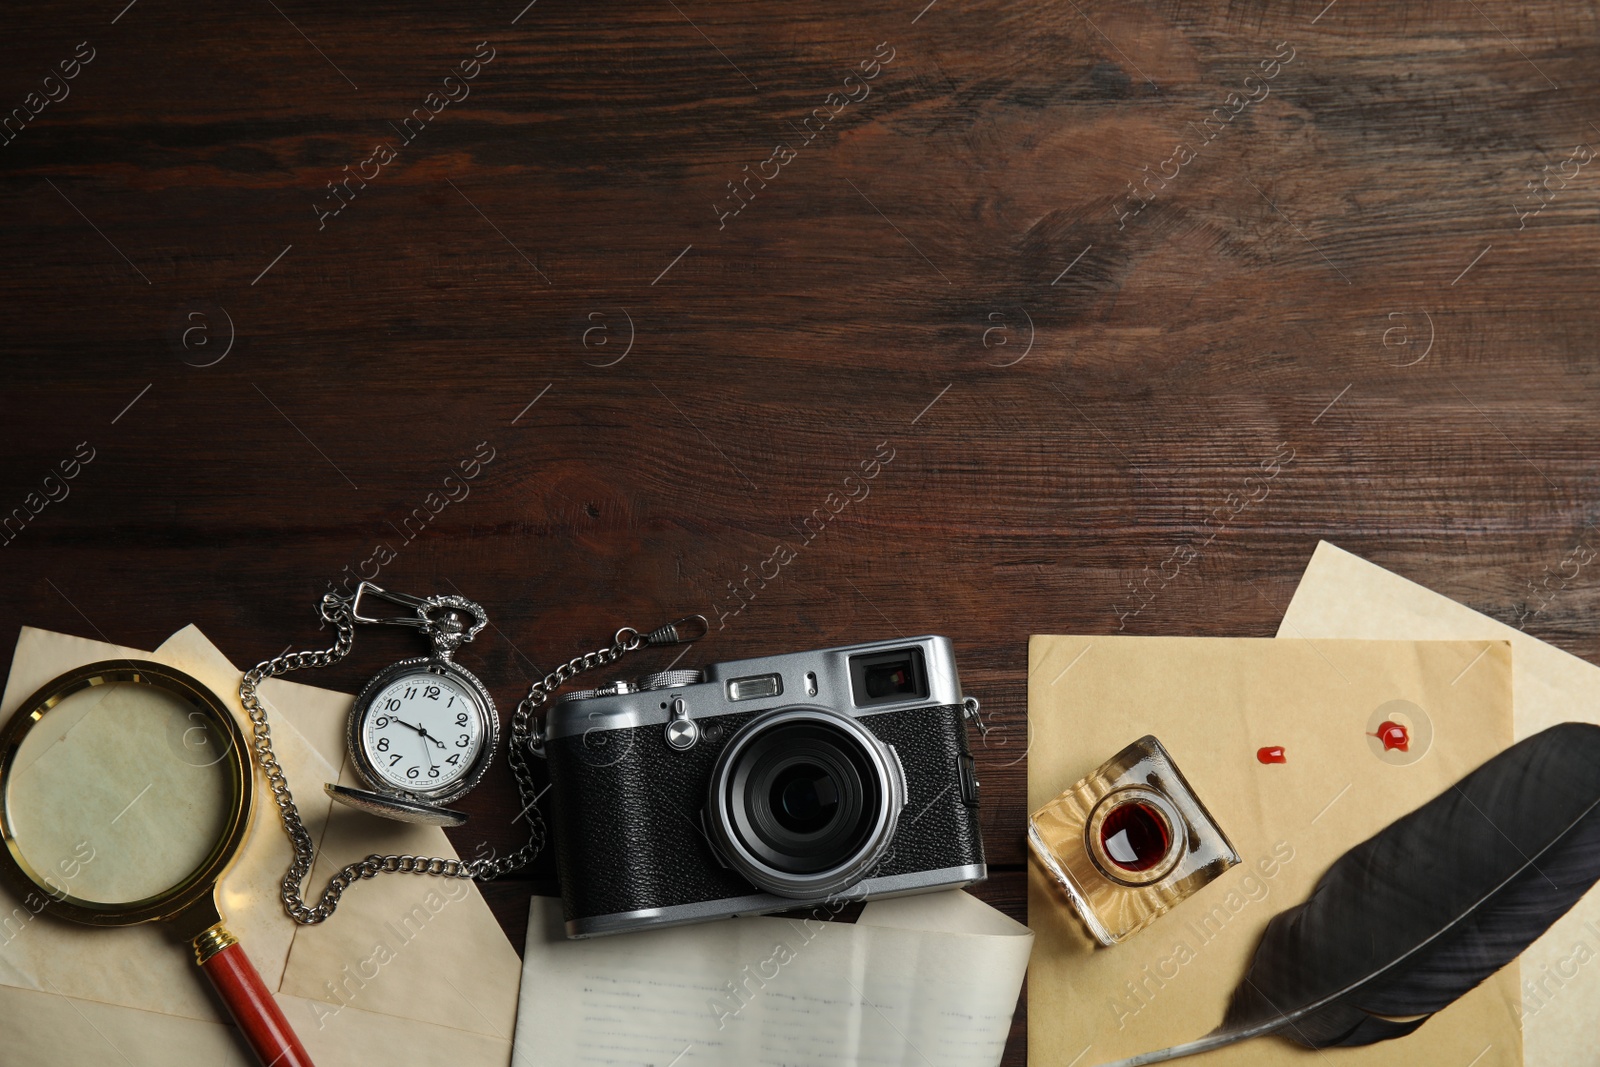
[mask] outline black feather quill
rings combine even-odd
[[[1219,1048],[1249,1038],[1274,1033],[1311,1048],[1362,1045],[1407,1035],[1520,954],[1600,879],[1600,726],[1567,722],[1538,733],[1497,755],[1445,792],[1345,853],[1321,878],[1308,901],[1273,917],[1218,1030],[1195,1041],[1120,1061],[1108,1067],[1136,1067]]]

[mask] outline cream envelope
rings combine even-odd
[[[1029,718],[1033,736],[1028,763],[1029,811],[1036,810],[1144,733],[1157,736],[1243,860],[1120,945],[1098,949],[1036,863],[1030,863],[1029,922],[1038,937],[1029,973],[1029,1062],[1037,1067],[1088,1067],[1200,1037],[1217,1026],[1271,916],[1304,900],[1329,865],[1351,847],[1444,790],[1511,742],[1511,654],[1500,642],[1314,641],[1271,639],[1035,636],[1030,643]],[[1520,1061],[1515,967],[1508,967],[1430,1021],[1413,1038],[1319,1054],[1277,1038],[1261,1038],[1181,1062],[1203,1065],[1321,1064],[1324,1056],[1346,1067],[1513,1067]],[[1436,729],[1427,759],[1400,767],[1373,750],[1372,715],[1395,699],[1428,708]],[[1283,747],[1284,764],[1260,763],[1259,748]]]
[[[1283,638],[1388,638],[1475,639],[1481,644],[1508,640],[1513,650],[1512,671],[1515,735],[1518,740],[1564,720],[1600,723],[1600,668],[1324,542],[1317,546],[1278,633]],[[1600,925],[1600,892],[1592,891],[1521,956],[1525,1061],[1534,1067],[1563,1067],[1594,1060],[1595,1021],[1600,1009]]]
[[[258,772],[255,817],[243,852],[218,892],[224,914],[300,1037],[322,1067],[369,1063],[372,1048],[391,1044],[421,1062],[498,1065],[509,1063],[520,969],[518,957],[474,885],[464,881],[394,873],[354,884],[333,917],[317,927],[298,927],[283,913],[276,891],[292,854],[270,793]],[[27,920],[0,947],[0,1025],[11,1064],[109,1063],[113,1051],[130,1063],[213,1065],[251,1059],[194,965],[189,951],[160,926],[92,930],[41,915]],[[272,719],[274,747],[319,853],[310,887],[319,892],[331,871],[371,852],[455,856],[441,829],[396,824],[332,805],[321,787],[344,763],[344,722],[352,697],[278,679],[260,689]],[[0,710],[1,722],[39,685],[76,665],[101,659],[152,658],[188,672],[223,696],[248,736],[251,728],[236,700],[240,672],[191,625],[171,638],[154,654],[24,627]],[[0,914],[17,915],[22,903],[0,888]]]

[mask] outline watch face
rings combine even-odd
[[[412,793],[431,793],[450,787],[469,772],[484,741],[485,711],[469,685],[448,675],[420,669],[397,677],[376,692],[365,712],[359,734],[364,752],[382,783]]]

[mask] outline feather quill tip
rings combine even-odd
[[[1218,1032],[1201,1038],[1166,1048],[1147,1052],[1112,1062],[1100,1064],[1099,1067],[1141,1067],[1211,1051],[1244,1040],[1249,1037],[1260,1036],[1261,1031],[1253,1029],[1245,1032],[1238,1031]]]

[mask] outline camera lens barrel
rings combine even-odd
[[[905,801],[904,775],[894,751],[854,718],[830,709],[793,706],[759,715],[738,731],[719,755],[709,783],[706,824],[714,844],[727,864],[757,887],[773,894],[799,899],[823,897],[861,881],[880,862],[894,836]]]

